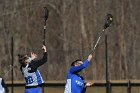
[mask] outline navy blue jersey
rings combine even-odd
[[[84,63],[78,66],[72,66],[68,71],[67,78],[66,82],[65,89],[64,93],[85,93],[85,83],[84,85],[85,81],[84,83],[84,78],[77,73],[77,72],[82,70],[82,69],[86,68],[89,63],[89,62],[90,61],[86,60],[83,62]]]

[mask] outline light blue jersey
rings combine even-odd
[[[66,82],[65,89],[64,93],[85,93],[85,87],[84,82],[85,84],[83,77],[78,74],[77,72],[82,70],[82,69],[86,68],[89,63],[89,62],[90,61],[86,60],[83,62],[84,63],[78,66],[72,66],[68,71],[67,78]]]
[[[28,67],[30,65],[26,65],[26,67],[22,67],[22,72],[24,76],[26,82],[26,86],[29,86],[27,87],[32,86],[37,86],[43,83],[44,83],[44,82],[41,75],[40,74],[40,73],[37,69],[35,72],[29,73],[28,71],[32,68]]]

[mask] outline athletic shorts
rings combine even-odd
[[[41,90],[41,88],[40,87],[36,87],[34,88],[25,88],[25,93],[42,93]]]

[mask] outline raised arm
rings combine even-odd
[[[43,45],[42,49],[44,50],[44,53],[42,58],[38,60],[33,61],[35,60],[32,60],[32,62],[30,64],[32,67],[37,68],[47,62],[47,51],[46,46]]]
[[[78,66],[73,66],[70,68],[70,72],[73,73],[81,70],[87,67],[92,58],[92,57],[91,53],[88,57],[88,59],[83,62],[84,63]]]
[[[81,70],[85,68],[86,68],[89,63],[89,62],[90,61],[86,60],[83,62],[84,63],[78,66],[73,66],[70,68],[70,72],[73,73]]]

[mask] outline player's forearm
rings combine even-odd
[[[47,52],[44,52],[43,58],[39,60],[37,61],[39,62],[36,62],[38,67],[42,65],[47,62]]]

